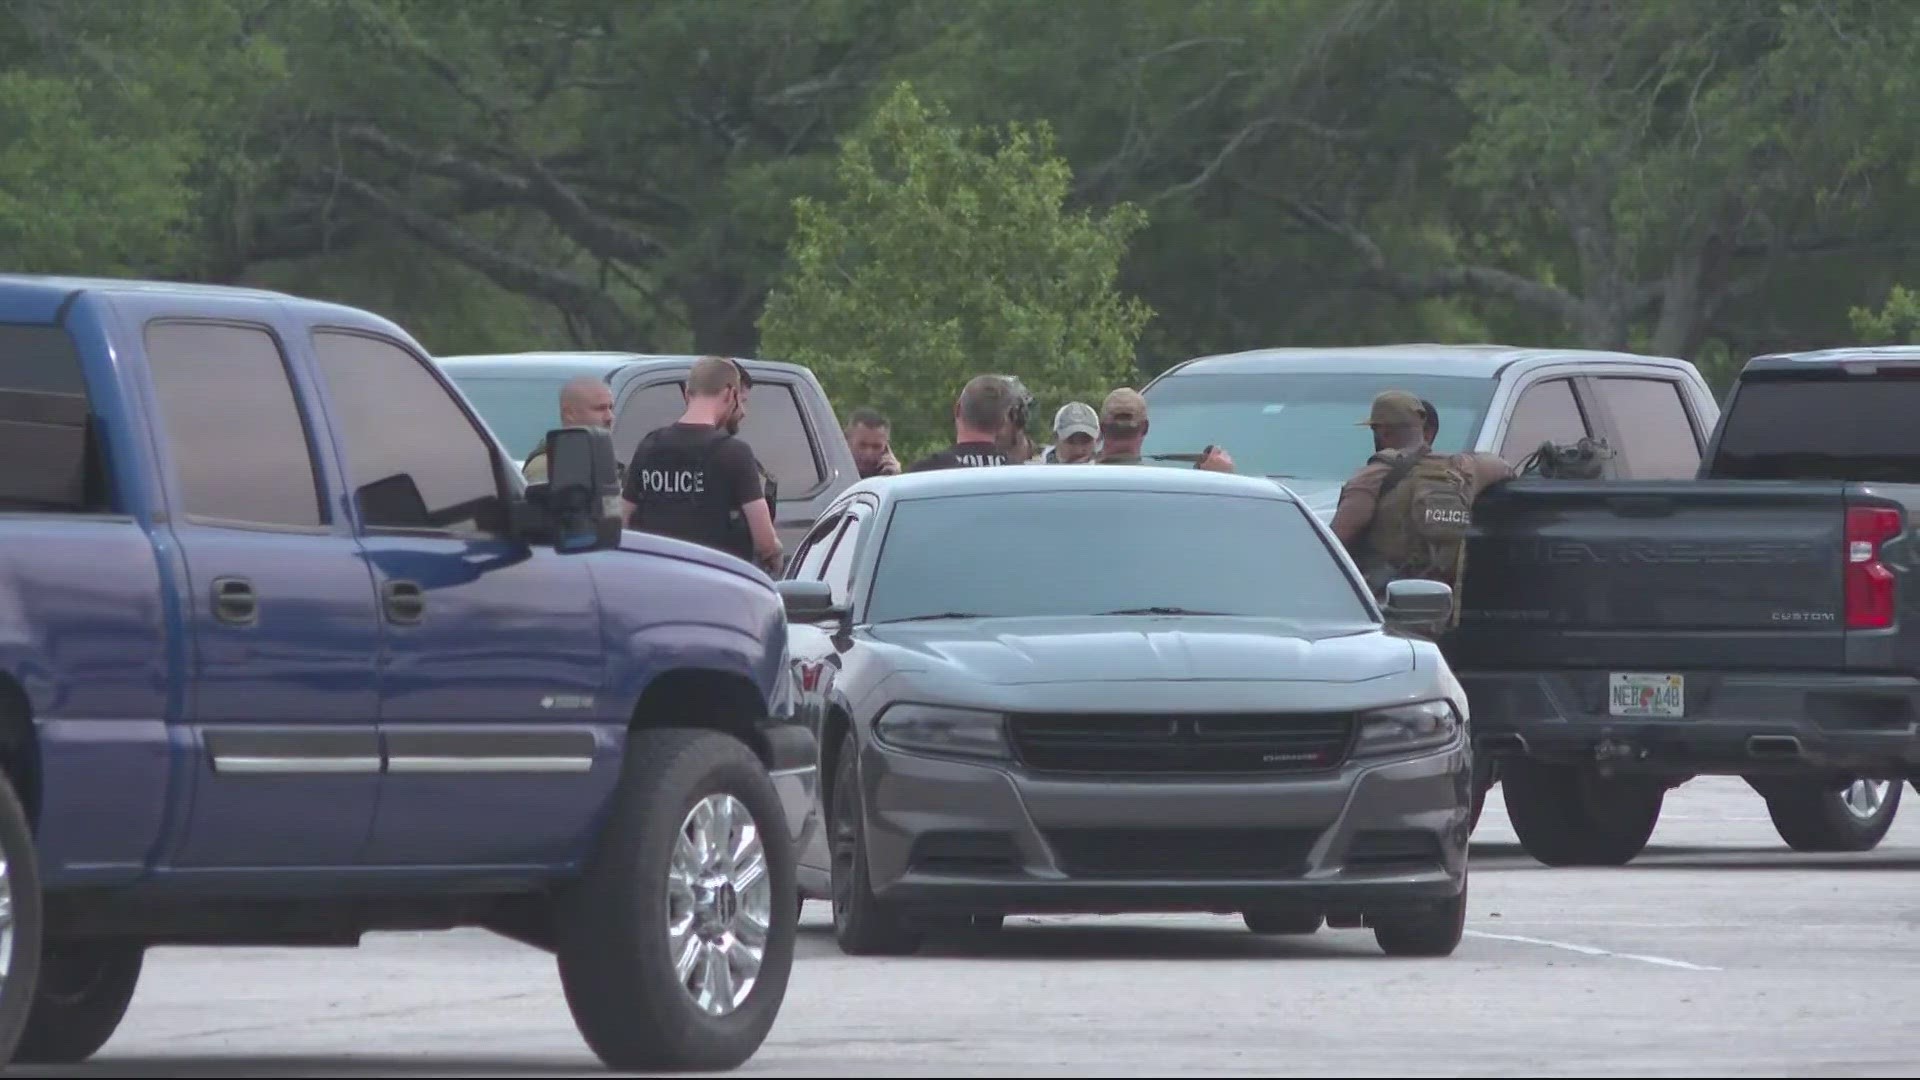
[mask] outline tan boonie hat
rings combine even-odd
[[[1425,418],[1425,411],[1420,398],[1405,391],[1389,390],[1380,393],[1373,399],[1369,419],[1358,422],[1356,426],[1392,426],[1401,425],[1420,426]]]
[[[1101,422],[1103,429],[1124,437],[1136,433],[1145,422],[1147,415],[1147,406],[1143,397],[1135,390],[1123,387],[1112,391],[1105,399],[1101,412]]]

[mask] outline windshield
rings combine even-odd
[[[884,537],[869,598],[868,622],[967,615],[995,617],[1070,616],[1163,609],[1322,622],[1369,622],[1371,615],[1328,546],[1298,505],[1281,499],[1128,490],[993,494],[908,500],[897,504]]]
[[[1215,443],[1230,452],[1239,473],[1344,481],[1374,452],[1371,432],[1364,425],[1374,396],[1385,389],[1403,389],[1435,405],[1441,422],[1435,448],[1443,453],[1466,449],[1478,432],[1495,387],[1494,379],[1456,376],[1300,372],[1247,375],[1178,374],[1159,380],[1147,390],[1149,428],[1143,449],[1144,454],[1195,452]]]
[[[549,431],[559,426],[559,390],[574,372],[541,377],[514,377],[465,375],[449,370],[450,376],[513,458],[520,461],[540,446]]]

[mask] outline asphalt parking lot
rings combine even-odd
[[[1623,870],[1546,870],[1518,850],[1496,791],[1477,837],[1468,940],[1449,960],[1387,960],[1366,931],[1323,931],[1310,938],[1255,938],[1235,918],[1011,919],[1003,932],[947,942],[914,959],[851,959],[835,949],[824,904],[809,905],[787,1006],[746,1075],[1567,1075],[1910,1076],[1920,1064],[1920,1042],[1910,1034],[1920,997],[1920,797],[1914,796],[1881,849],[1864,856],[1796,856],[1777,840],[1760,801],[1739,781],[1699,780],[1672,795],[1648,856]],[[71,1075],[599,1075],[567,1015],[550,958],[485,933],[372,936],[361,950],[156,950],[125,1025],[96,1061]]]

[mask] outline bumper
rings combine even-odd
[[[1684,671],[1683,717],[1612,716],[1608,699],[1608,670],[1563,672],[1458,672],[1471,704],[1471,728],[1477,750],[1498,757],[1521,757],[1554,764],[1607,764],[1616,770],[1701,775],[1765,775],[1827,770],[1901,777],[1920,764],[1920,680],[1906,677],[1784,672],[1750,673]]]
[[[1464,744],[1418,757],[1350,764],[1334,773],[1255,780],[1058,778],[1032,775],[1015,766],[922,757],[866,743],[861,750],[870,879],[877,897],[912,909],[1004,913],[1027,912],[1236,911],[1260,904],[1306,904],[1334,911],[1377,911],[1457,896],[1465,886],[1471,786],[1470,758]]]

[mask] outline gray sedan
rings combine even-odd
[[[1311,934],[1321,926],[1370,927],[1388,954],[1450,955],[1463,936],[1471,783],[1466,698],[1435,645],[1407,629],[1433,626],[1450,612],[1451,592],[1436,582],[1396,582],[1382,611],[1333,535],[1285,489],[1269,480],[1186,470],[1095,467],[954,469],[864,481],[835,501],[796,550],[781,589],[787,601],[795,692],[822,748],[816,793],[799,859],[802,894],[831,900],[837,941],[850,954],[914,952],[928,929],[996,926],[1009,912],[1239,911],[1254,932]]]

